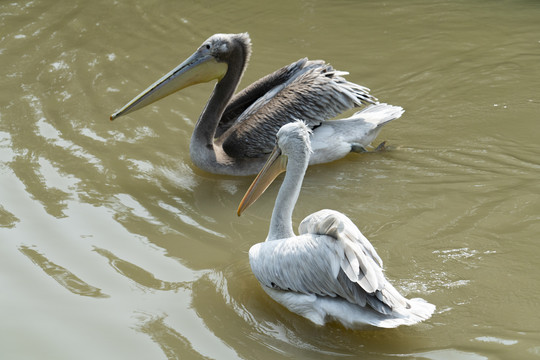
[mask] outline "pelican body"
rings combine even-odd
[[[338,121],[326,121],[350,109],[368,104],[376,104],[377,100],[369,94],[369,89],[345,80],[342,76],[348,73],[335,70],[323,61],[312,61],[301,59],[262,78],[235,95],[235,91],[247,65],[251,52],[251,40],[247,33],[237,34],[215,34],[208,39],[186,60],[153,84],[112,115],[111,120],[130,113],[179,90],[195,84],[217,80],[216,85],[195,127],[190,144],[190,156],[195,165],[208,172],[231,175],[253,175],[260,170],[274,146],[276,134],[283,124],[302,119],[313,132],[313,152],[310,163],[315,164],[333,161],[343,157],[352,151],[362,151],[374,138],[366,135],[362,128],[363,121],[356,114],[349,118]],[[401,116],[402,110],[393,114],[394,118]]]
[[[298,198],[311,151],[310,140],[310,129],[300,121],[284,125],[277,134],[277,145],[267,162],[246,193],[238,209],[238,216],[260,196],[278,174],[286,169],[286,174],[278,194],[270,223],[269,232],[265,242],[254,245],[249,251],[249,259],[252,271],[268,295],[291,311],[304,317],[319,325],[324,325],[327,321],[335,320],[350,328],[358,328],[369,324],[377,327],[390,328],[402,325],[411,325],[430,318],[436,307],[420,298],[407,299],[400,294],[384,276],[382,261],[374,248],[349,218],[339,212],[331,210],[322,210],[308,216],[299,224],[299,235],[294,234],[292,224],[292,212]]]

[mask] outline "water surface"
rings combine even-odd
[[[274,1],[267,4],[157,1],[134,4],[123,0],[94,2],[38,0],[0,4],[1,99],[0,112],[0,354],[7,359],[150,359],[323,359],[346,358],[495,359],[540,357],[540,273],[538,269],[540,221],[539,146],[540,82],[540,4],[533,1],[338,1]],[[282,66],[305,56],[324,59],[339,69],[351,72],[347,79],[369,87],[380,100],[406,108],[405,116],[385,128],[377,140],[389,140],[390,151],[373,154],[352,154],[339,162],[309,168],[294,216],[294,222],[321,208],[332,208],[347,214],[373,243],[385,263],[387,275],[406,296],[424,298],[438,307],[433,317],[420,325],[389,330],[349,331],[334,323],[321,328],[291,313],[267,297],[251,273],[246,255],[251,245],[264,239],[278,186],[273,187],[239,219],[235,209],[252,179],[210,175],[194,167],[189,159],[188,140],[214,84],[199,85],[111,123],[109,115],[181,61],[214,32],[250,32],[254,51],[241,87]]]

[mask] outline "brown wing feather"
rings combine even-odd
[[[260,157],[264,154],[271,152],[275,144],[275,135],[283,124],[301,119],[311,128],[315,127],[325,120],[332,118],[345,111],[365,103],[375,103],[376,99],[369,95],[369,89],[345,80],[341,75],[346,74],[335,70],[329,65],[321,61],[310,61],[302,59],[288,67],[289,71],[286,76],[270,76],[262,79],[245,92],[241,92],[235,99],[235,105],[229,109],[230,114],[243,108],[244,110],[230,127],[223,134],[223,148],[228,155],[235,158],[252,157]]]
[[[227,106],[220,120],[215,136],[217,138],[230,128],[243,112],[256,101],[275,87],[287,82],[292,76],[302,69],[307,61],[307,58],[303,58],[287,66],[281,68],[272,73],[267,75],[251,84],[241,91],[235,94]]]

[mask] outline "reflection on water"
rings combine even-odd
[[[117,257],[110,252],[104,249],[95,249],[96,252],[108,259],[109,263],[118,273],[122,275],[143,287],[158,290],[169,291],[181,288],[186,287],[184,284],[159,280],[151,273],[134,264],[128,262]]]
[[[139,330],[144,333],[145,333],[160,347],[167,359],[192,358],[211,359],[208,357],[202,356],[193,348],[188,340],[173,328],[166,325],[164,318],[152,318],[144,321]]]
[[[38,266],[47,274],[55,280],[62,286],[71,292],[78,295],[96,297],[108,297],[108,295],[102,293],[101,290],[88,284],[66,269],[52,262],[37,251],[24,246],[20,247],[20,251],[29,258],[32,262]]]
[[[337,357],[450,359],[539,358],[540,286],[537,264],[540,202],[537,120],[539,110],[540,67],[539,6],[533,2],[470,3],[466,2],[300,2],[189,4],[166,1],[146,4],[36,1],[0,3],[2,76],[0,114],[0,350],[1,358],[76,358],[333,359]],[[265,239],[278,183],[240,219],[234,212],[251,179],[210,175],[192,166],[187,145],[195,123],[214,84],[195,86],[112,124],[108,115],[182,60],[212,33],[250,31],[255,52],[240,87],[303,56],[325,59],[338,69],[350,71],[349,80],[367,85],[380,100],[405,107],[404,117],[384,129],[378,140],[388,140],[392,150],[374,154],[353,154],[336,163],[309,168],[294,216],[295,223],[320,208],[332,208],[347,214],[376,247],[395,286],[407,297],[421,297],[438,306],[432,319],[417,326],[386,330],[349,331],[336,324],[318,328],[269,299],[251,273],[246,255],[250,246]]]
[[[13,228],[19,220],[18,219],[18,218],[11,213],[7,211],[2,207],[0,205],[0,217],[1,221],[0,226],[3,227],[9,228]]]

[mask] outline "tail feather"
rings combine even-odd
[[[372,123],[378,127],[382,126],[391,121],[397,119],[402,116],[405,111],[402,107],[388,104],[384,103],[377,104],[371,105],[355,113],[350,119],[357,118],[362,118],[366,122]]]
[[[318,297],[315,302],[316,313],[320,316],[318,324],[322,325],[328,321],[334,320],[339,322],[348,328],[355,329],[364,328],[368,325],[383,328],[393,328],[404,325],[409,326],[429,319],[435,311],[435,306],[420,298],[416,298],[409,300],[411,307],[405,311],[399,313],[394,311],[389,314],[382,314],[368,307],[363,307],[342,301],[343,299],[326,297],[322,298]],[[306,314],[300,314],[309,318]]]

